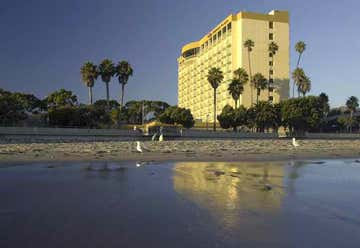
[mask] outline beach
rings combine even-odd
[[[299,140],[300,147],[293,147],[290,139],[238,139],[236,140],[178,140],[158,142],[159,141],[142,141],[141,144],[143,150],[142,154],[136,151],[136,141],[116,141],[94,142],[48,142],[26,143],[6,143],[0,144],[0,162],[63,161],[90,161],[97,160],[120,161],[136,160],[137,161],[249,161],[302,159],[341,158],[356,158],[360,157],[360,140],[315,140],[311,139]]]

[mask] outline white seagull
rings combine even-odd
[[[299,147],[300,146],[298,142],[297,142],[295,138],[292,138],[292,145],[295,147]]]
[[[163,134],[162,133],[159,138],[159,141],[163,141],[164,139]]]
[[[138,142],[137,140],[136,145],[137,143],[136,150],[140,153],[144,152],[143,151],[139,140]]]
[[[155,141],[157,136],[157,133],[154,133],[153,137],[152,135],[152,141]]]

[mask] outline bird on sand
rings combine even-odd
[[[295,138],[296,137],[292,138],[292,145],[295,147],[299,147],[300,146],[298,142],[297,142]]]
[[[157,136],[157,133],[154,133],[153,137],[152,135],[152,141],[155,141]]]
[[[159,141],[164,141],[164,137],[162,133],[159,137]]]

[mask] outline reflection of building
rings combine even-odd
[[[196,119],[200,119],[205,122],[207,114],[212,118],[208,121],[213,121],[213,91],[207,81],[207,73],[211,67],[218,67],[224,72],[224,80],[218,89],[217,102],[217,112],[220,113],[225,104],[235,105],[227,91],[227,87],[233,76],[233,71],[240,67],[249,71],[247,50],[242,46],[245,40],[250,39],[254,41],[255,45],[251,54],[251,64],[252,74],[261,73],[273,83],[269,90],[263,90],[260,96],[260,100],[271,100],[275,102],[288,97],[289,93],[289,19],[288,12],[282,11],[273,11],[268,14],[262,14],[246,12],[230,15],[200,40],[186,45],[182,48],[182,53],[178,60],[178,105],[181,107],[189,108]],[[244,93],[240,98],[239,102],[246,107],[251,106],[251,90],[249,82],[245,87]],[[273,58],[271,56],[268,51],[268,44],[273,41],[279,45],[279,50]],[[253,96],[253,102],[256,98],[256,93],[254,89]]]
[[[175,191],[182,195],[191,201],[195,202],[199,207],[207,209],[220,222],[229,226],[239,224],[240,219],[240,215],[246,215],[247,212],[262,212],[275,213],[280,210],[283,194],[283,166],[278,164],[264,163],[259,164],[255,163],[243,163],[239,164],[229,163],[185,163],[177,163],[174,168],[173,182]],[[274,187],[271,191],[264,190],[264,184],[269,184]]]

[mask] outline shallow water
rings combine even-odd
[[[139,164],[131,163],[67,163],[33,164],[0,167],[0,247],[149,247],[360,247],[360,164],[353,160],[323,160],[324,161],[290,162],[234,163],[206,163],[192,162]]]

